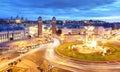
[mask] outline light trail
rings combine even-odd
[[[120,69],[120,63],[116,64],[110,64],[104,63],[106,64],[99,64],[101,63],[97,64],[98,63],[94,64],[95,63],[91,64],[93,63],[84,64],[83,62],[83,64],[76,61],[72,60],[68,58],[68,59],[62,57],[62,58],[56,55],[54,51],[55,48],[60,45],[60,44],[59,40],[58,40],[54,38],[53,41],[54,39],[54,43],[50,44],[49,43],[47,47],[49,48],[46,48],[45,58],[49,61],[55,65],[64,69],[71,70],[75,72],[76,71],[77,72],[76,68],[77,69],[90,70],[103,70],[116,69]]]
[[[43,44],[45,45],[42,45],[38,48],[36,48],[24,54],[22,54],[19,56],[15,58],[11,59],[8,61],[1,64],[0,65],[0,71],[5,70],[7,67],[8,69],[8,64],[9,64],[22,58],[23,58],[23,57],[36,52],[40,50],[45,49],[43,48],[47,46],[47,44]]]

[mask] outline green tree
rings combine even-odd
[[[60,29],[58,29],[56,33],[59,35],[62,34],[62,30]]]

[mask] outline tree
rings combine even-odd
[[[60,29],[58,29],[57,32],[58,35],[62,34],[62,30]]]

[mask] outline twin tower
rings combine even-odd
[[[38,36],[42,36],[42,26],[43,24],[42,17],[38,17]],[[56,18],[54,16],[52,19],[52,35],[56,35]]]

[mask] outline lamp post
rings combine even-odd
[[[61,34],[60,38],[62,42],[63,44],[64,42],[64,34]]]
[[[102,45],[104,49],[104,47],[105,41],[102,41]]]

